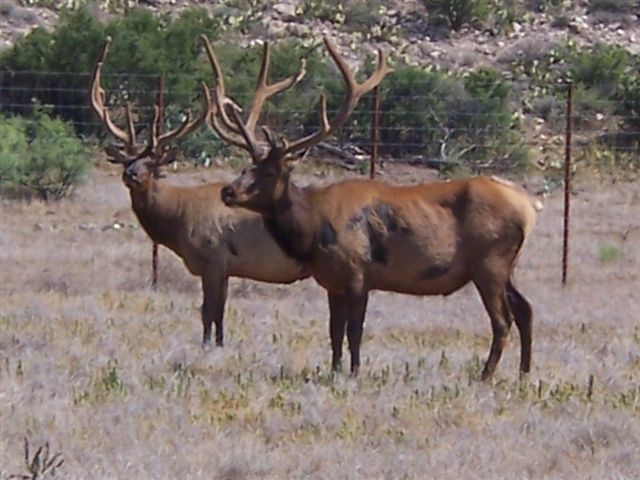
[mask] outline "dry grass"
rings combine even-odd
[[[129,210],[127,194],[115,176],[99,171],[75,198],[55,205],[2,203],[0,355],[0,478],[26,472],[22,438],[29,438],[34,449],[46,443],[65,460],[57,473],[62,478],[589,478],[640,478],[640,309],[638,282],[640,267],[640,187],[636,184],[584,185],[574,199],[570,286],[560,289],[561,195],[549,199],[517,269],[517,281],[535,308],[534,368],[528,382],[517,382],[518,342],[515,331],[493,385],[477,382],[479,368],[488,350],[490,327],[475,290],[468,287],[448,298],[419,298],[383,293],[374,293],[366,321],[361,378],[353,380],[344,375],[331,379],[326,298],[312,280],[285,287],[233,280],[226,319],[227,345],[205,353],[200,349],[199,286],[174,256],[161,249],[161,291],[148,289],[150,245]]]

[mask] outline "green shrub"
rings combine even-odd
[[[465,25],[475,20],[484,20],[492,9],[488,0],[422,0],[429,12],[434,14],[435,18],[445,22],[453,30],[459,30]]]
[[[571,76],[574,82],[582,85],[588,88],[597,88],[602,92],[603,96],[608,96],[620,82],[623,75],[629,64],[630,56],[629,52],[621,46],[612,45],[598,44],[591,50],[577,52],[570,60],[571,68]]]
[[[15,195],[24,193],[37,195],[45,200],[58,200],[72,191],[82,180],[90,165],[89,149],[75,136],[71,127],[62,121],[51,117],[39,108],[31,118],[11,117],[0,116],[0,136],[3,140],[0,144],[0,185],[4,194]]]
[[[616,113],[622,117],[622,122],[625,129],[634,133],[636,137],[640,137],[640,74],[637,70],[635,75],[628,75],[623,78],[619,87],[614,97],[618,103]]]
[[[221,21],[209,15],[205,9],[196,8],[186,9],[175,20],[168,14],[155,16],[147,9],[132,9],[125,15],[116,17],[106,24],[100,23],[87,8],[81,8],[72,12],[64,12],[55,30],[51,33],[38,27],[0,55],[0,95],[3,111],[16,114],[27,114],[37,104],[50,106],[54,114],[74,123],[76,130],[82,133],[102,132],[102,126],[97,124],[94,114],[88,107],[89,76],[104,40],[108,34],[114,38],[104,70],[103,86],[112,94],[111,103],[121,104],[126,100],[138,105],[151,106],[153,99],[154,76],[162,74],[166,75],[167,102],[176,103],[183,107],[189,106],[198,91],[198,79],[189,74],[201,60],[198,37],[202,32],[214,38],[218,33]],[[148,108],[143,120],[147,120],[151,113]]]
[[[512,129],[510,86],[495,70],[481,69],[471,73],[465,78],[459,78],[447,72],[438,70],[427,70],[414,66],[399,65],[382,83],[380,88],[381,106],[380,129],[381,153],[396,157],[411,154],[419,154],[428,158],[440,158],[447,161],[465,161],[470,166],[488,164],[500,168],[519,165],[527,161],[527,150]],[[352,121],[344,130],[352,133],[352,140],[369,143],[370,108],[365,99],[354,115]]]

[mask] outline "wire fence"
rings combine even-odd
[[[404,90],[384,88],[384,81],[380,93],[378,147],[383,158],[409,158],[442,163],[467,163],[475,168],[511,168],[525,161],[536,161],[542,164],[562,161],[567,110],[565,85],[559,86],[554,94],[536,98],[513,90],[508,97],[474,96],[464,91],[445,97],[434,94],[427,85],[414,84]],[[0,110],[6,114],[27,114],[40,105],[73,124],[78,134],[105,138],[105,128],[89,106],[90,73],[77,73],[1,70],[0,75]],[[637,110],[623,99],[597,98],[581,95],[579,90],[574,93],[572,119],[576,158],[592,152],[637,162],[640,157],[640,121]],[[294,88],[265,105],[263,123],[289,137],[303,136],[318,127],[318,98],[325,85],[313,84],[301,93]],[[121,124],[124,120],[124,105],[130,101],[134,106],[137,130],[145,130],[152,117],[157,76],[108,74],[102,79],[113,118]],[[199,111],[199,82],[205,79],[197,75],[168,75],[166,79],[166,129],[179,124],[186,108]],[[367,98],[362,100],[350,120],[331,141],[340,148],[348,147],[357,153],[368,154],[372,149],[371,134],[372,102]],[[183,143],[185,156],[203,158],[220,154],[222,147],[214,133],[205,129]],[[335,89],[329,96],[329,115],[338,109],[342,92]],[[231,72],[227,87],[234,98],[234,76]],[[240,92],[237,97],[249,100],[251,92]],[[254,84],[252,79],[243,78],[239,85]]]
[[[640,167],[640,117],[637,105],[624,99],[594,98],[567,84],[558,85],[553,95],[532,98],[526,91],[512,92],[509,96],[471,95],[466,90],[447,97],[431,91],[430,86],[416,83],[403,90],[386,88],[383,81],[376,98],[363,98],[351,119],[331,140],[328,150],[353,164],[368,165],[368,156],[392,160],[407,160],[439,168],[463,166],[473,169],[510,169],[524,162],[535,162],[542,168],[552,168],[564,177],[565,194],[562,275],[563,286],[567,282],[570,194],[570,179],[575,161],[608,162],[615,166],[619,165]],[[5,114],[27,115],[37,108],[43,108],[72,123],[78,135],[108,139],[106,129],[89,104],[90,74],[0,70],[0,111]],[[140,133],[148,129],[154,114],[157,77],[150,75],[121,75],[109,74],[102,79],[111,115],[117,125],[125,126],[125,104],[133,104],[136,130]],[[307,134],[319,127],[318,102],[320,94],[328,86],[317,84],[299,94],[293,89],[274,101],[265,103],[262,122],[272,129],[293,138]],[[179,126],[186,108],[201,109],[198,84],[204,78],[194,75],[167,75],[162,111],[166,113],[162,127],[167,130]],[[201,160],[228,153],[224,144],[211,130],[204,128],[180,144],[184,157]],[[343,91],[333,91],[334,98],[329,98],[329,117],[338,110]],[[234,81],[227,80],[232,98],[246,97],[245,106],[249,104],[251,92],[241,92],[234,97]],[[157,280],[157,245],[153,244],[153,285]],[[370,169],[372,177],[376,163],[372,159]],[[241,83],[245,85],[254,83],[245,77]]]

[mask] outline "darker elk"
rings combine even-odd
[[[286,256],[265,229],[260,216],[247,210],[228,208],[221,200],[222,183],[213,183],[200,186],[184,187],[172,185],[160,180],[162,166],[175,160],[176,150],[169,148],[169,144],[189,134],[204,123],[214,107],[207,87],[203,84],[203,104],[201,113],[194,121],[189,114],[178,128],[160,135],[158,131],[160,108],[156,104],[154,118],[149,127],[149,136],[145,146],[138,145],[130,104],[126,108],[126,128],[122,129],[113,123],[105,106],[105,93],[100,84],[101,71],[110,41],[108,37],[93,72],[91,87],[91,106],[111,134],[122,143],[105,147],[109,162],[124,165],[122,179],[129,190],[133,209],[141,225],[152,240],[170,249],[178,255],[192,274],[201,277],[203,293],[202,319],[203,327],[203,347],[210,345],[212,322],[216,327],[215,337],[217,345],[223,345],[223,317],[227,293],[228,277],[233,276],[274,283],[290,283],[306,276],[300,263]]]
[[[388,71],[381,52],[377,70],[362,84],[357,83],[347,64],[330,41],[325,38],[325,44],[346,83],[346,96],[334,118],[329,121],[323,97],[320,106],[321,127],[316,133],[292,142],[277,137],[263,126],[266,141],[257,139],[252,121],[243,122],[239,110],[231,101],[216,94],[215,101],[220,112],[227,112],[241,132],[254,165],[222,190],[222,198],[227,205],[245,208],[261,214],[267,227],[288,256],[309,266],[313,276],[328,292],[330,312],[330,333],[333,352],[332,367],[339,370],[345,327],[351,356],[351,373],[357,374],[360,363],[360,345],[369,291],[383,290],[416,295],[450,295],[471,281],[477,287],[491,322],[493,338],[481,379],[491,379],[501,356],[512,321],[518,326],[521,344],[521,373],[530,371],[532,336],[532,311],[530,305],[513,284],[512,274],[521,248],[534,224],[535,214],[533,199],[510,183],[495,177],[479,177],[466,180],[410,186],[396,186],[373,180],[347,180],[324,187],[298,188],[291,179],[296,154],[318,143],[345,123],[360,97],[379,84]]]

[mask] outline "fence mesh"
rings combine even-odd
[[[475,98],[462,91],[458,97],[452,91],[447,98],[434,94],[429,85],[414,84],[400,93],[381,87],[379,149],[384,157],[396,159],[414,159],[447,163],[467,163],[474,168],[510,168],[528,160],[547,166],[562,162],[566,122],[566,85],[559,86],[555,96],[527,102],[513,90],[506,96]],[[0,75],[0,108],[4,114],[27,114],[39,105],[72,123],[80,135],[105,138],[104,128],[89,106],[88,93],[90,74],[1,70]],[[640,157],[640,121],[636,112],[621,100],[586,98],[578,89],[573,96],[573,121],[574,157],[579,160],[594,155],[615,161],[618,157],[635,163]],[[264,106],[263,122],[289,137],[302,136],[318,127],[318,96],[327,86],[314,85],[301,93],[292,90]],[[108,75],[102,77],[113,119],[120,123],[124,121],[123,107],[128,101],[134,104],[138,129],[144,130],[152,117],[157,77],[150,75]],[[199,75],[167,75],[166,82],[166,129],[178,124],[186,108],[199,109]],[[331,141],[341,148],[354,147],[356,152],[368,153],[371,148],[371,131],[372,103],[370,95],[362,100],[348,123]],[[203,159],[221,153],[225,148],[212,132],[204,129],[185,143],[184,155]],[[343,91],[334,88],[329,100],[329,114],[337,110]],[[229,90],[233,91],[233,80],[229,80]]]

